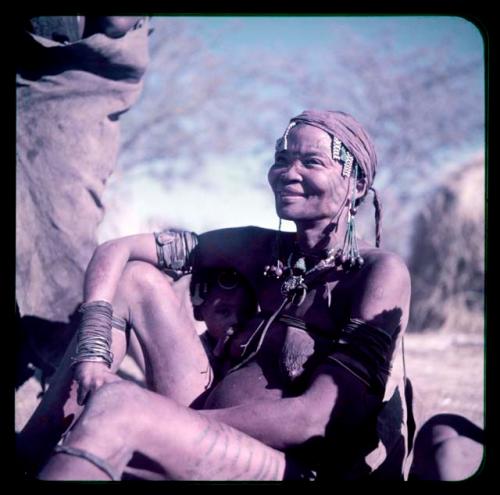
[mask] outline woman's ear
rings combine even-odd
[[[357,208],[363,201],[368,191],[368,185],[367,181],[365,177],[361,177],[356,180],[355,203],[355,208]]]
[[[360,199],[364,197],[367,193],[368,185],[367,181],[365,177],[361,177],[356,180],[356,194],[355,192],[356,199]]]

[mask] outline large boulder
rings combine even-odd
[[[83,275],[96,244],[96,229],[103,216],[102,196],[106,181],[114,169],[119,148],[119,115],[128,110],[139,95],[148,59],[147,42],[147,22],[120,38],[114,39],[99,33],[79,41],[63,43],[25,32],[21,34],[17,81],[16,246],[16,299],[21,320],[31,346],[43,363],[55,365],[71,334],[71,316],[82,299]]]

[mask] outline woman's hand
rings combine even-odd
[[[93,392],[106,383],[110,383],[121,380],[115,373],[111,372],[105,363],[97,362],[80,362],[74,365],[74,380],[78,383],[77,400],[78,405],[84,405],[89,394]]]

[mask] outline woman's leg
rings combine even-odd
[[[149,459],[166,478],[180,480],[282,480],[285,472],[285,455],[224,424],[214,421],[199,413],[172,400],[141,388],[134,384],[125,381],[104,385],[94,394],[80,419],[63,443],[65,447],[89,454],[112,472],[121,473],[135,452]],[[79,456],[68,453],[56,453],[39,475],[40,479],[53,480],[109,480],[110,476],[97,464]]]
[[[199,339],[190,315],[188,285],[188,277],[173,285],[171,279],[150,264],[142,262],[129,262],[121,278],[113,304],[114,315],[125,319],[133,325],[147,363],[146,369],[149,385],[158,392],[172,397],[184,404],[189,404],[209,386],[212,375],[206,355]],[[76,400],[77,385],[73,380],[70,358],[74,355],[76,344],[75,336],[50,384],[49,388],[36,410],[18,437],[18,457],[25,470],[32,472],[44,461],[67,429],[78,417],[82,410]],[[126,352],[126,337],[124,332],[113,328],[112,332],[113,372],[118,369]]]
[[[162,395],[167,396],[184,405],[189,405],[211,385],[213,375],[208,359],[195,327],[189,295],[189,277],[185,277],[174,283],[170,278],[148,263],[137,261],[127,263],[117,294],[117,299],[113,304],[124,316],[131,324],[140,344],[144,356],[146,380],[149,388]]]
[[[480,467],[483,457],[484,434],[483,430],[463,416],[443,413],[433,416],[425,422],[416,437],[414,449],[414,458],[410,472],[410,479],[457,481],[466,479],[474,475]]]
[[[59,440],[61,436],[78,417],[84,407],[77,404],[77,383],[73,381],[73,374],[71,357],[75,355],[76,343],[76,335],[68,347],[55,374],[50,380],[49,386],[36,409],[18,436],[16,442],[16,455],[22,469],[29,474],[35,474],[41,465],[50,453]],[[115,357],[112,367],[112,371],[116,371],[120,364],[126,352],[126,339],[123,331],[112,329],[112,351]]]

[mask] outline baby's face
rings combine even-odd
[[[227,330],[234,326],[244,318],[244,312],[246,292],[243,288],[239,287],[229,290],[223,289],[219,287],[213,287],[207,296],[201,308],[201,314],[207,326],[207,330],[213,337],[218,338],[224,335]]]

